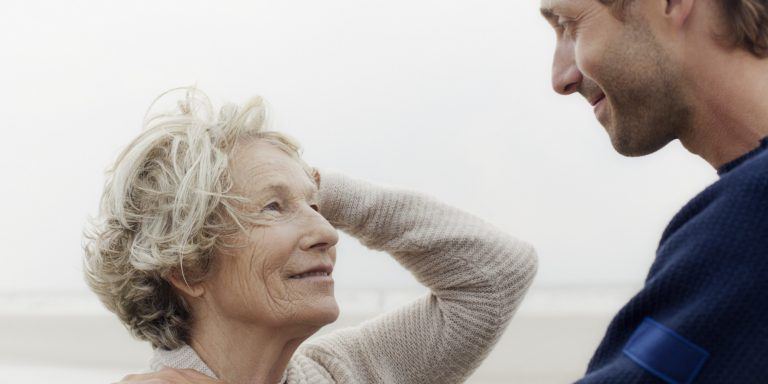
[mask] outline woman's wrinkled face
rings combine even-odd
[[[253,140],[242,144],[231,156],[231,170],[235,193],[248,199],[245,210],[256,219],[257,224],[245,224],[246,231],[238,234],[234,242],[236,246],[218,256],[211,277],[205,281],[206,292],[219,315],[233,321],[275,328],[290,326],[320,327],[336,320],[339,312],[334,295],[334,282],[331,275],[335,262],[335,245],[338,240],[337,232],[319,212],[318,186],[303,164],[280,149],[274,144],[264,140]]]

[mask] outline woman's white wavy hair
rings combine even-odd
[[[158,97],[149,109],[153,110],[159,99],[178,92],[184,93],[175,111],[151,115],[147,113],[143,131],[118,157],[114,165],[108,172],[99,215],[85,230],[85,250],[84,269],[87,283],[109,310],[115,313],[136,337],[148,341],[156,348],[175,349],[189,342],[190,312],[183,298],[175,292],[168,280],[174,273],[190,285],[205,279],[217,254],[230,245],[227,240],[251,220],[241,208],[248,201],[231,193],[232,187],[229,164],[229,157],[237,143],[254,139],[267,140],[299,159],[299,147],[293,140],[279,133],[265,130],[265,107],[261,98],[254,98],[242,106],[227,104],[216,115],[209,99],[200,90],[190,87],[171,90]]]

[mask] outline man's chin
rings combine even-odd
[[[627,157],[639,157],[654,153],[667,145],[673,139],[651,140],[642,138],[622,136],[613,134],[611,137],[611,142],[616,152]]]

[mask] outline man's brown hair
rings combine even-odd
[[[754,55],[761,58],[768,57],[768,0],[718,0],[715,2],[721,5],[721,10],[724,16],[724,23],[726,28],[721,37],[734,46],[746,49]],[[625,8],[634,0],[598,0],[603,4],[613,8],[617,16],[622,19]]]

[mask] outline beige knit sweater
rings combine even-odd
[[[357,238],[367,247],[388,252],[423,284],[430,288],[430,294],[410,304],[354,327],[336,331],[303,344],[292,357],[281,383],[342,383],[455,383],[464,381],[485,357],[501,335],[522,299],[536,272],[537,259],[531,246],[505,234],[477,218],[417,193],[377,187],[339,175],[323,173],[320,191],[322,213],[335,227]],[[156,350],[150,366],[154,371],[163,367],[192,368],[215,378],[213,373],[189,346],[171,351]]]

